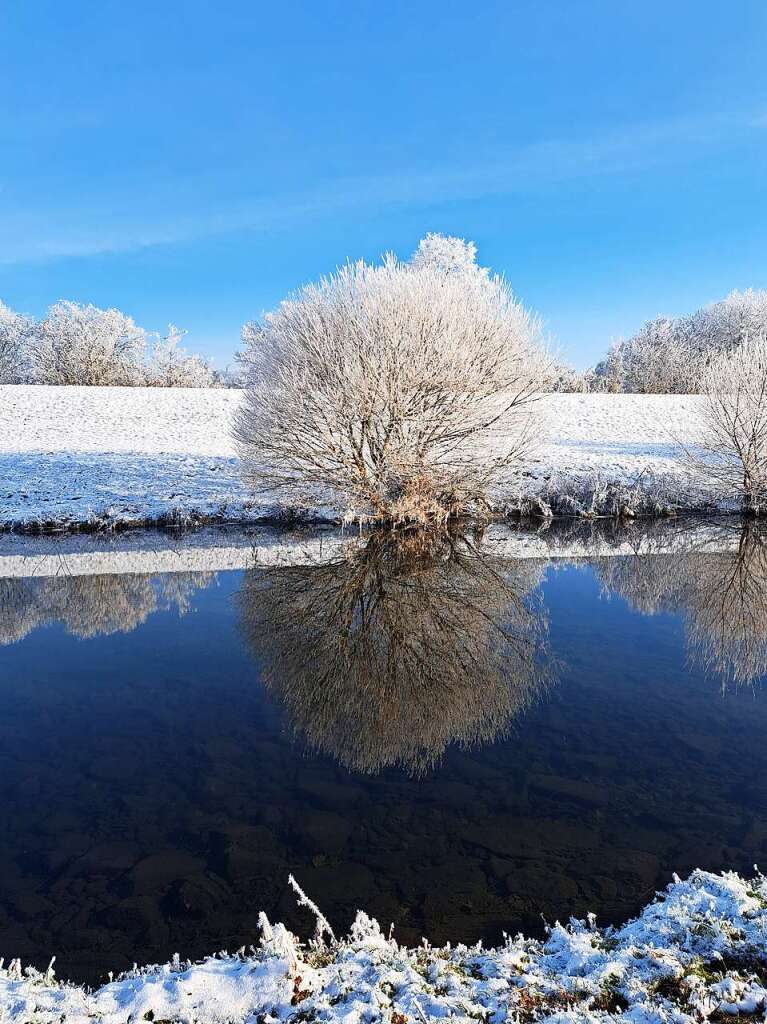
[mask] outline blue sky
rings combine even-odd
[[[767,287],[767,6],[764,0],[506,0],[502,2],[306,2],[0,0],[0,299],[34,315],[60,297],[120,307],[153,330],[171,321],[189,329],[188,345],[228,363],[243,321],[258,316],[290,290],[353,257],[375,258],[386,249],[408,256],[423,233],[440,230],[476,240],[481,262],[505,273],[521,299],[541,312],[564,353],[579,367],[596,361],[612,337],[630,333],[652,315],[683,313],[739,287]]]

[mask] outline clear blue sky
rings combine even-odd
[[[738,287],[767,287],[767,2],[761,0],[564,0],[428,2],[176,0],[0,0],[0,299],[34,315],[60,297],[118,306],[152,330],[172,321],[189,329],[188,344],[227,364],[236,346],[239,324],[275,304],[286,292],[352,257],[374,258],[388,248],[406,256],[429,229],[475,239],[482,263],[505,273],[520,297],[541,312],[566,354],[580,367],[597,359],[613,336],[630,333],[653,314],[685,312]]]

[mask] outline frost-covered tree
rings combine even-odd
[[[187,352],[179,346],[185,332],[170,324],[167,334],[161,337],[138,326],[132,318],[115,309],[101,309],[95,306],[60,300],[50,308],[45,318],[38,321],[24,320],[16,331],[20,335],[21,363],[34,383],[53,385],[184,387],[197,388],[220,386],[220,380],[215,371],[202,357]],[[0,308],[0,348],[3,334],[3,312]]]
[[[701,371],[700,388],[706,399],[702,417],[700,440],[694,449],[685,448],[686,455],[694,471],[701,476],[725,498],[740,497],[744,512],[752,514],[763,514],[767,508],[767,330],[762,330],[731,349],[720,353]]]
[[[0,384],[18,383],[26,381],[28,374],[28,369],[26,356],[25,343],[31,324],[30,319],[15,312],[0,300]]]
[[[156,340],[146,372],[146,382],[149,386],[168,387],[204,388],[219,386],[220,380],[215,370],[200,356],[187,353],[179,344],[187,332],[170,324],[166,335]]]
[[[420,247],[415,261],[401,262],[389,254],[378,266],[355,262],[290,297],[246,334],[244,355],[248,387],[235,428],[246,476],[257,490],[275,489],[312,502],[320,496],[348,516],[427,521],[475,510],[486,498],[488,485],[501,472],[517,466],[530,437],[526,406],[545,386],[550,365],[542,344],[540,322],[517,301],[502,278],[469,269],[456,274],[455,262],[426,258]],[[433,238],[426,247],[431,253],[439,247]]]
[[[748,289],[744,291],[733,290],[724,300],[705,307],[679,322],[679,334],[688,336],[690,348],[705,358],[734,349],[744,341],[767,331],[767,290]]]
[[[46,317],[33,325],[28,336],[28,348],[32,375],[35,383],[59,385],[140,385],[145,381],[144,359],[147,333],[129,317],[115,309],[104,310],[92,305],[60,300],[50,308]]]
[[[692,364],[697,363],[689,334],[683,321],[660,317],[647,323],[620,354],[624,390],[636,393],[688,393],[694,386]]]

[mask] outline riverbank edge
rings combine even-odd
[[[644,480],[605,479],[599,476],[545,477],[533,488],[495,496],[490,503],[491,511],[480,519],[487,522],[538,523],[557,520],[611,520],[615,522],[678,518],[732,517],[742,515],[737,500],[715,496],[695,483],[675,488],[676,481],[648,475]],[[86,511],[81,515],[5,517],[0,504],[0,533],[41,534],[117,532],[151,528],[186,531],[212,526],[254,526],[277,529],[350,525],[350,521],[320,503],[314,508],[284,504],[267,505],[254,498],[252,502],[221,503],[214,509],[193,503],[149,510],[161,503],[148,498],[145,508],[116,508],[112,505]]]
[[[52,967],[43,973],[14,962],[0,968],[0,1015],[4,1021],[47,1024],[98,1020],[102,1024],[125,1024],[129,1021],[172,1021],[178,1024],[255,1024],[380,1021],[389,1024],[447,1019],[456,1021],[521,1022],[673,1021],[682,1024],[739,1016],[754,1021],[767,1019],[767,878],[760,874],[748,880],[728,871],[720,876],[696,869],[686,880],[675,880],[633,920],[618,928],[598,929],[594,918],[551,926],[544,942],[511,936],[498,948],[460,945],[404,947],[360,911],[346,938],[336,940],[318,909],[297,887],[298,900],[316,919],[316,940],[303,944],[282,925],[271,925],[263,913],[258,916],[259,945],[189,963],[176,958],[165,965],[136,969],[94,990],[57,981]]]

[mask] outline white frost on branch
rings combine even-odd
[[[331,941],[335,941],[335,934],[327,919],[322,913],[316,904],[305,893],[292,874],[288,878],[289,884],[298,897],[298,905],[306,907],[316,918],[315,939],[320,944],[324,942],[324,936],[327,934]]]

